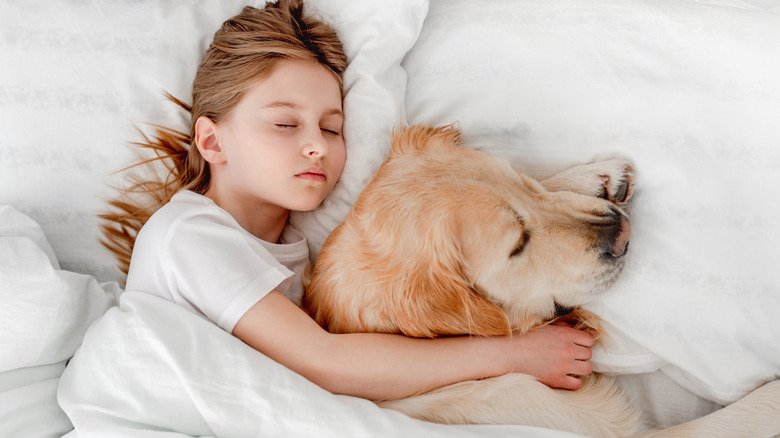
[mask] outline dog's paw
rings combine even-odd
[[[634,171],[631,162],[626,159],[620,158],[608,160],[591,164],[590,167],[597,173],[601,183],[594,191],[594,195],[610,201],[619,206],[625,206],[633,195],[634,189]]]
[[[586,195],[600,197],[608,200],[621,207],[625,206],[633,195],[634,189],[634,170],[630,161],[622,157],[608,160],[587,164],[572,167],[541,182],[544,187],[551,191],[570,191]]]

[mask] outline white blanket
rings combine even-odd
[[[90,328],[79,351],[60,379],[59,402],[76,427],[72,436],[81,438],[183,436],[254,437],[440,437],[445,438],[503,436],[516,436],[560,438],[576,436],[567,433],[520,426],[447,426],[417,421],[397,412],[383,409],[364,399],[333,395],[259,353],[212,323],[170,302],[144,293],[126,292],[121,297],[119,307],[112,308]]]

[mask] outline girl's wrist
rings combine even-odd
[[[512,348],[513,336],[498,336],[478,338],[487,345],[489,351],[480,357],[486,362],[488,367],[487,372],[491,376],[498,376],[514,372],[516,367],[512,359]]]

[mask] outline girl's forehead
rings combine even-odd
[[[252,85],[248,90],[245,99],[256,105],[289,104],[286,106],[332,106],[341,109],[341,89],[338,81],[330,70],[317,62],[284,60],[278,63],[270,73]]]

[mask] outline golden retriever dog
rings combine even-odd
[[[574,309],[586,304],[613,284],[623,267],[631,229],[624,207],[633,194],[633,167],[622,158],[574,167],[541,182],[519,173],[507,162],[459,144],[460,134],[457,128],[416,126],[396,130],[389,159],[380,167],[344,221],[326,240],[306,291],[306,307],[319,324],[333,332],[385,332],[417,337],[522,333],[551,320],[564,309]],[[780,414],[780,382],[771,382],[733,405],[691,422],[661,431],[642,431],[641,416],[612,378],[601,375],[586,376],[580,391],[555,390],[524,374],[510,374],[499,377],[458,383],[413,397],[377,403],[422,420],[445,423],[489,423],[520,424],[564,430],[596,437],[633,436],[759,437],[777,434]],[[575,315],[582,320],[594,319],[581,309]]]

